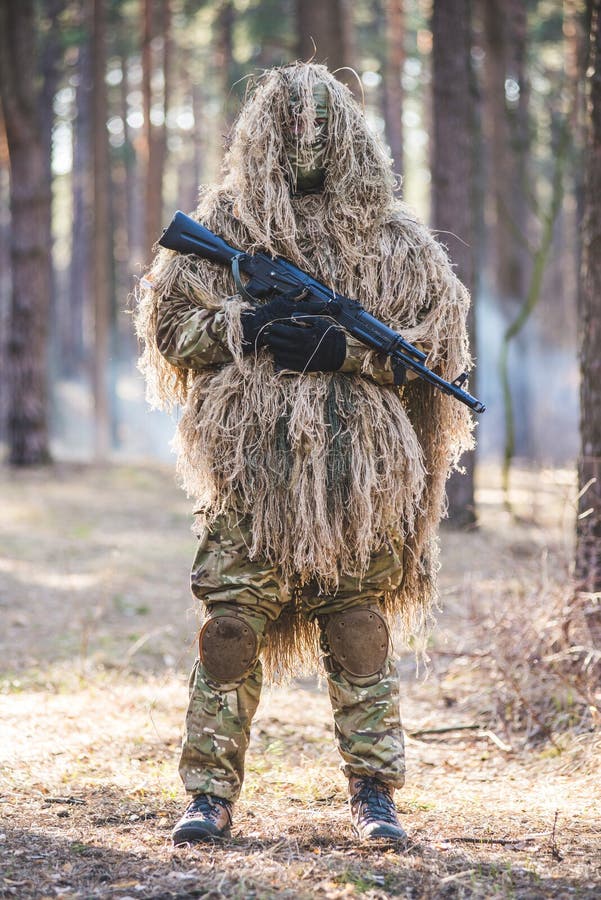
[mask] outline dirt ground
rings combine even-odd
[[[1,669],[0,896],[22,898],[368,898],[601,898],[601,785],[598,735],[590,731],[525,742],[524,735],[499,728],[495,708],[500,695],[485,663],[494,646],[495,614],[509,595],[522,605],[567,575],[575,489],[570,472],[517,472],[512,498],[518,518],[504,512],[495,471],[482,472],[480,529],[469,534],[443,533],[442,613],[430,646],[430,674],[416,678],[413,654],[405,649],[400,661],[407,742],[407,786],[395,796],[401,819],[411,838],[408,850],[356,845],[349,826],[344,781],[338,769],[327,696],[317,678],[265,690],[253,733],[243,794],[236,808],[232,840],[174,851],[169,833],[185,802],[177,774],[178,746],[186,702],[186,673],[192,662],[196,619],[186,583],[195,540],[189,529],[190,502],[175,488],[171,469],[147,466],[71,467],[0,475],[0,649]]]

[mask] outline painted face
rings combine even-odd
[[[315,139],[308,144],[301,144],[303,130],[305,126],[302,116],[301,99],[293,94],[290,101],[291,123],[286,142],[286,156],[290,167],[292,188],[295,193],[317,192],[322,188],[325,177],[325,157],[328,133],[328,94],[325,85],[317,83],[312,90],[315,104]]]

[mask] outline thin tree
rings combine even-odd
[[[166,121],[168,109],[169,81],[171,58],[171,9],[169,0],[163,0],[158,4],[153,0],[144,0],[144,27],[142,51],[144,124],[144,153],[146,164],[145,195],[145,250],[148,255],[161,233],[162,215],[163,177],[167,147],[167,130]],[[162,73],[162,107],[160,116],[155,116],[155,110],[158,111],[157,92],[153,86],[153,76]]]
[[[204,96],[202,86],[197,80],[191,86],[191,94],[193,115],[194,119],[193,144],[192,189],[190,193],[190,200],[189,207],[193,208],[195,204],[199,186],[201,182],[206,151],[206,144],[203,125],[205,116],[204,103]]]
[[[63,52],[62,43],[62,32],[60,18],[66,4],[66,0],[43,0],[39,7],[44,19],[42,24],[43,34],[39,49],[39,74],[41,82],[40,108],[48,184],[52,182],[52,138],[55,121],[54,99],[58,89],[62,71]],[[54,322],[58,316],[56,281],[53,265],[51,271],[50,300],[51,317]],[[51,233],[51,209],[49,205],[48,212],[50,219],[47,227]]]
[[[584,208],[582,227],[581,311],[580,334],[581,386],[581,417],[580,424],[581,444],[578,465],[579,504],[576,534],[575,563],[576,586],[579,598],[583,600],[591,637],[596,648],[601,649],[601,61],[601,0],[589,0],[587,5],[590,18],[589,58],[586,76],[587,88],[587,143]]]
[[[183,209],[192,209],[196,206],[198,190],[202,177],[201,172],[207,145],[205,131],[204,101],[203,80],[200,74],[202,70],[193,48],[189,46],[178,46],[176,80],[180,84],[194,119],[194,127],[186,134],[185,141],[186,152],[179,158],[178,171],[178,185],[177,196]]]
[[[447,247],[458,276],[470,291],[474,292],[474,263],[472,250],[474,235],[474,172],[473,157],[475,110],[474,86],[470,68],[471,35],[470,0],[435,0],[432,21],[433,46],[433,123],[432,166],[432,224]],[[454,473],[448,485],[449,513],[451,521],[459,527],[475,523],[474,482],[475,455],[473,451],[464,456],[465,474]],[[472,348],[475,344],[475,318],[472,311],[470,326]],[[474,393],[473,377],[470,390]]]
[[[85,30],[79,44],[76,70],[78,79],[75,106],[75,119],[73,127],[72,202],[72,234],[69,279],[64,320],[61,324],[61,364],[64,373],[70,376],[80,375],[84,358],[84,309],[92,291],[91,266],[91,229],[93,217],[92,126],[92,74],[91,23],[81,10],[80,27]]]
[[[219,127],[220,145],[225,141],[235,116],[235,98],[232,93],[234,78],[234,41],[233,32],[235,12],[232,0],[220,0],[216,10],[214,26],[214,61],[220,92],[219,98],[221,113]]]
[[[101,0],[94,0],[93,11],[92,67],[93,79],[92,107],[93,111],[92,132],[93,162],[93,207],[94,211],[92,248],[93,266],[94,333],[93,376],[95,452],[97,460],[106,458],[110,448],[110,412],[108,378],[110,327],[110,280],[109,189],[109,161],[107,131],[106,53],[106,4]]]
[[[6,370],[8,400],[7,431],[10,463],[14,465],[40,464],[49,461],[48,426],[48,368],[47,361],[48,327],[52,273],[50,251],[51,244],[50,223],[51,187],[42,134],[38,72],[39,59],[36,51],[34,5],[32,0],[5,0],[0,6],[0,89],[10,162],[11,259],[12,293],[9,317]]]
[[[399,175],[403,173],[403,127],[402,123],[403,103],[402,75],[404,63],[404,17],[403,0],[385,0],[385,13],[387,45],[383,87],[386,134],[390,148],[393,161],[394,172]]]
[[[527,29],[525,0],[491,0],[484,3],[484,19],[487,55],[486,69],[489,122],[489,140],[492,152],[490,178],[496,214],[496,229],[495,279],[501,303],[509,308],[510,315],[525,295],[526,272],[528,253],[520,230],[526,226],[528,200],[527,159],[529,144],[528,103],[529,88],[526,76],[526,53]]]
[[[117,24],[118,34],[117,39],[121,68],[122,77],[120,86],[121,116],[123,123],[123,142],[122,153],[125,175],[126,240],[127,244],[127,252],[130,267],[134,249],[137,243],[134,236],[135,222],[135,204],[136,180],[135,176],[136,162],[136,155],[132,132],[128,119],[128,96],[130,92],[129,63],[129,57],[127,35],[128,23],[124,16],[120,15]]]
[[[488,152],[487,178],[490,203],[487,213],[494,223],[489,251],[491,284],[499,307],[508,326],[513,322],[526,296],[529,259],[527,226],[530,189],[527,180],[529,147],[528,118],[529,92],[525,67],[527,30],[525,0],[480,0],[485,43],[484,90],[483,114]],[[511,444],[510,453],[525,456],[531,455],[530,390],[525,366],[517,366],[513,372],[510,385],[512,397],[522,413],[516,423],[514,433],[507,436],[507,445]],[[522,360],[527,357],[530,348],[524,332],[514,336],[517,352]]]
[[[4,443],[6,438],[7,402],[7,339],[10,299],[10,220],[9,213],[10,183],[9,154],[2,105],[0,101],[0,443]]]

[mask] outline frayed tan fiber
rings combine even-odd
[[[445,480],[464,450],[472,445],[471,418],[465,406],[416,380],[403,389],[378,385],[368,376],[373,359],[368,354],[361,375],[327,374],[290,375],[276,372],[269,352],[241,355],[240,302],[230,270],[206,261],[161,249],[147,276],[152,285],[141,292],[137,315],[137,330],[145,345],[140,366],[146,377],[149,402],[166,408],[181,403],[183,410],[176,437],[179,478],[202,510],[202,523],[211,524],[222,511],[233,508],[253,518],[251,555],[277,565],[291,586],[315,581],[324,592],[335,592],[339,573],[361,576],[389,533],[401,533],[406,544],[402,587],[386,596],[385,608],[401,616],[409,632],[423,628],[436,597],[437,529],[444,510]],[[351,93],[322,66],[304,63],[271,70],[258,80],[236,123],[219,186],[202,190],[195,218],[239,249],[282,255],[338,291],[354,298],[409,339],[431,345],[429,364],[449,380],[470,366],[465,323],[470,298],[453,272],[443,248],[394,195],[394,181],[385,148],[369,129]],[[177,369],[158,353],[155,336],[159,306],[173,298],[226,312],[232,363],[199,371]],[[303,101],[306,121],[301,140],[310,144],[314,132],[312,87],[317,82],[325,83],[329,96],[327,175],[322,193],[291,197],[284,144],[291,85]],[[300,620],[292,602],[271,636],[266,655],[267,671],[293,671],[299,660],[316,657],[314,625]]]

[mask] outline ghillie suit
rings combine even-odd
[[[141,294],[136,326],[145,346],[140,366],[147,378],[149,402],[161,407],[184,406],[177,433],[178,471],[183,487],[197,500],[202,527],[231,509],[249,524],[250,556],[278,566],[291,590],[313,583],[324,593],[334,594],[341,575],[363,576],[372,558],[394,534],[404,542],[403,583],[385,594],[384,608],[402,616],[410,630],[423,625],[436,595],[437,529],[444,507],[444,487],[450,468],[471,443],[470,415],[463,405],[416,380],[400,390],[380,376],[386,363],[374,354],[354,349],[355,361],[338,372],[295,375],[278,372],[268,351],[242,355],[240,315],[244,307],[228,268],[162,249],[147,274],[152,287]],[[428,363],[449,380],[470,366],[465,325],[469,295],[454,275],[444,250],[394,195],[394,182],[385,148],[371,132],[351,93],[321,65],[298,64],[268,71],[257,83],[235,126],[219,185],[201,191],[195,218],[233,245],[249,252],[260,250],[286,257],[324,283],[355,299],[410,340],[431,348]],[[211,367],[196,371],[172,364],[158,351],[156,335],[160,306],[166,300],[201,316],[209,309],[222,347]],[[317,193],[293,194],[286,142],[291,130],[291,95],[298,99],[303,123],[296,135],[298,155],[310,150],[316,134],[315,84],[326,85],[329,112],[323,188]],[[290,670],[316,648],[314,625],[295,616],[292,602],[271,632],[266,654],[268,669]]]

